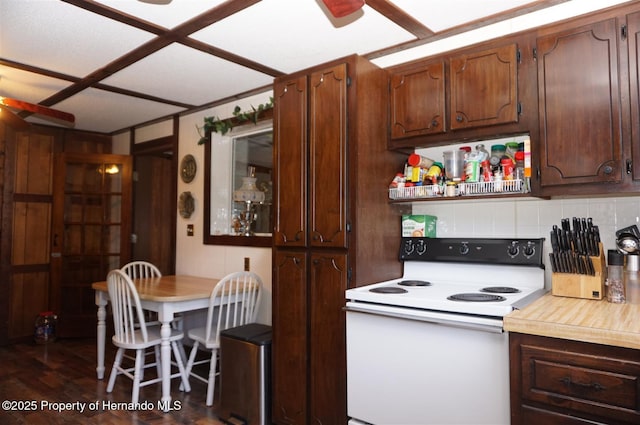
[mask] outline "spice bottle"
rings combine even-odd
[[[616,250],[608,250],[608,263],[606,284],[607,290],[607,300],[612,303],[625,303],[624,269],[624,255]]]

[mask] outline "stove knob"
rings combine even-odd
[[[425,241],[421,239],[417,241],[417,245],[416,250],[417,254],[421,256],[422,255],[426,252],[427,248],[427,245]]]
[[[406,255],[410,255],[414,252],[415,248],[411,240],[407,240],[404,247],[404,251]]]
[[[467,255],[469,252],[469,246],[465,243],[464,242],[461,246],[459,251],[461,255]]]
[[[528,243],[527,241],[527,246],[525,247],[524,252],[525,257],[529,258],[533,256],[535,253],[535,243],[531,241],[529,241]]]
[[[512,241],[510,246],[508,248],[508,255],[512,257],[512,258],[518,255],[519,251],[518,241]]]

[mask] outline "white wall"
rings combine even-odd
[[[233,109],[237,104],[244,111],[268,102],[272,92],[267,92],[219,107],[185,116],[180,119],[178,162],[186,155],[191,153],[196,159],[198,169],[194,180],[187,184],[178,178],[177,196],[184,191],[191,191],[195,199],[195,211],[188,220],[177,214],[176,261],[176,273],[219,278],[231,272],[243,270],[245,256],[250,258],[251,270],[257,273],[263,280],[265,287],[260,310],[259,321],[266,324],[271,324],[271,249],[213,245],[204,245],[202,238],[204,219],[203,201],[204,197],[204,146],[197,143],[200,138],[197,128],[202,127],[204,117],[213,116],[224,118],[232,116]],[[194,224],[195,236],[189,237],[186,232],[187,224]],[[213,137],[221,137],[215,133]]]

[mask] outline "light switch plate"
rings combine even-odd
[[[194,225],[192,224],[188,224],[187,227],[187,236],[194,236]]]

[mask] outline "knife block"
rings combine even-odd
[[[606,266],[606,262],[602,243],[599,243],[600,251],[600,256],[590,256],[595,272],[594,276],[570,273],[552,273],[552,294],[558,296],[599,300],[603,298],[605,294]]]

